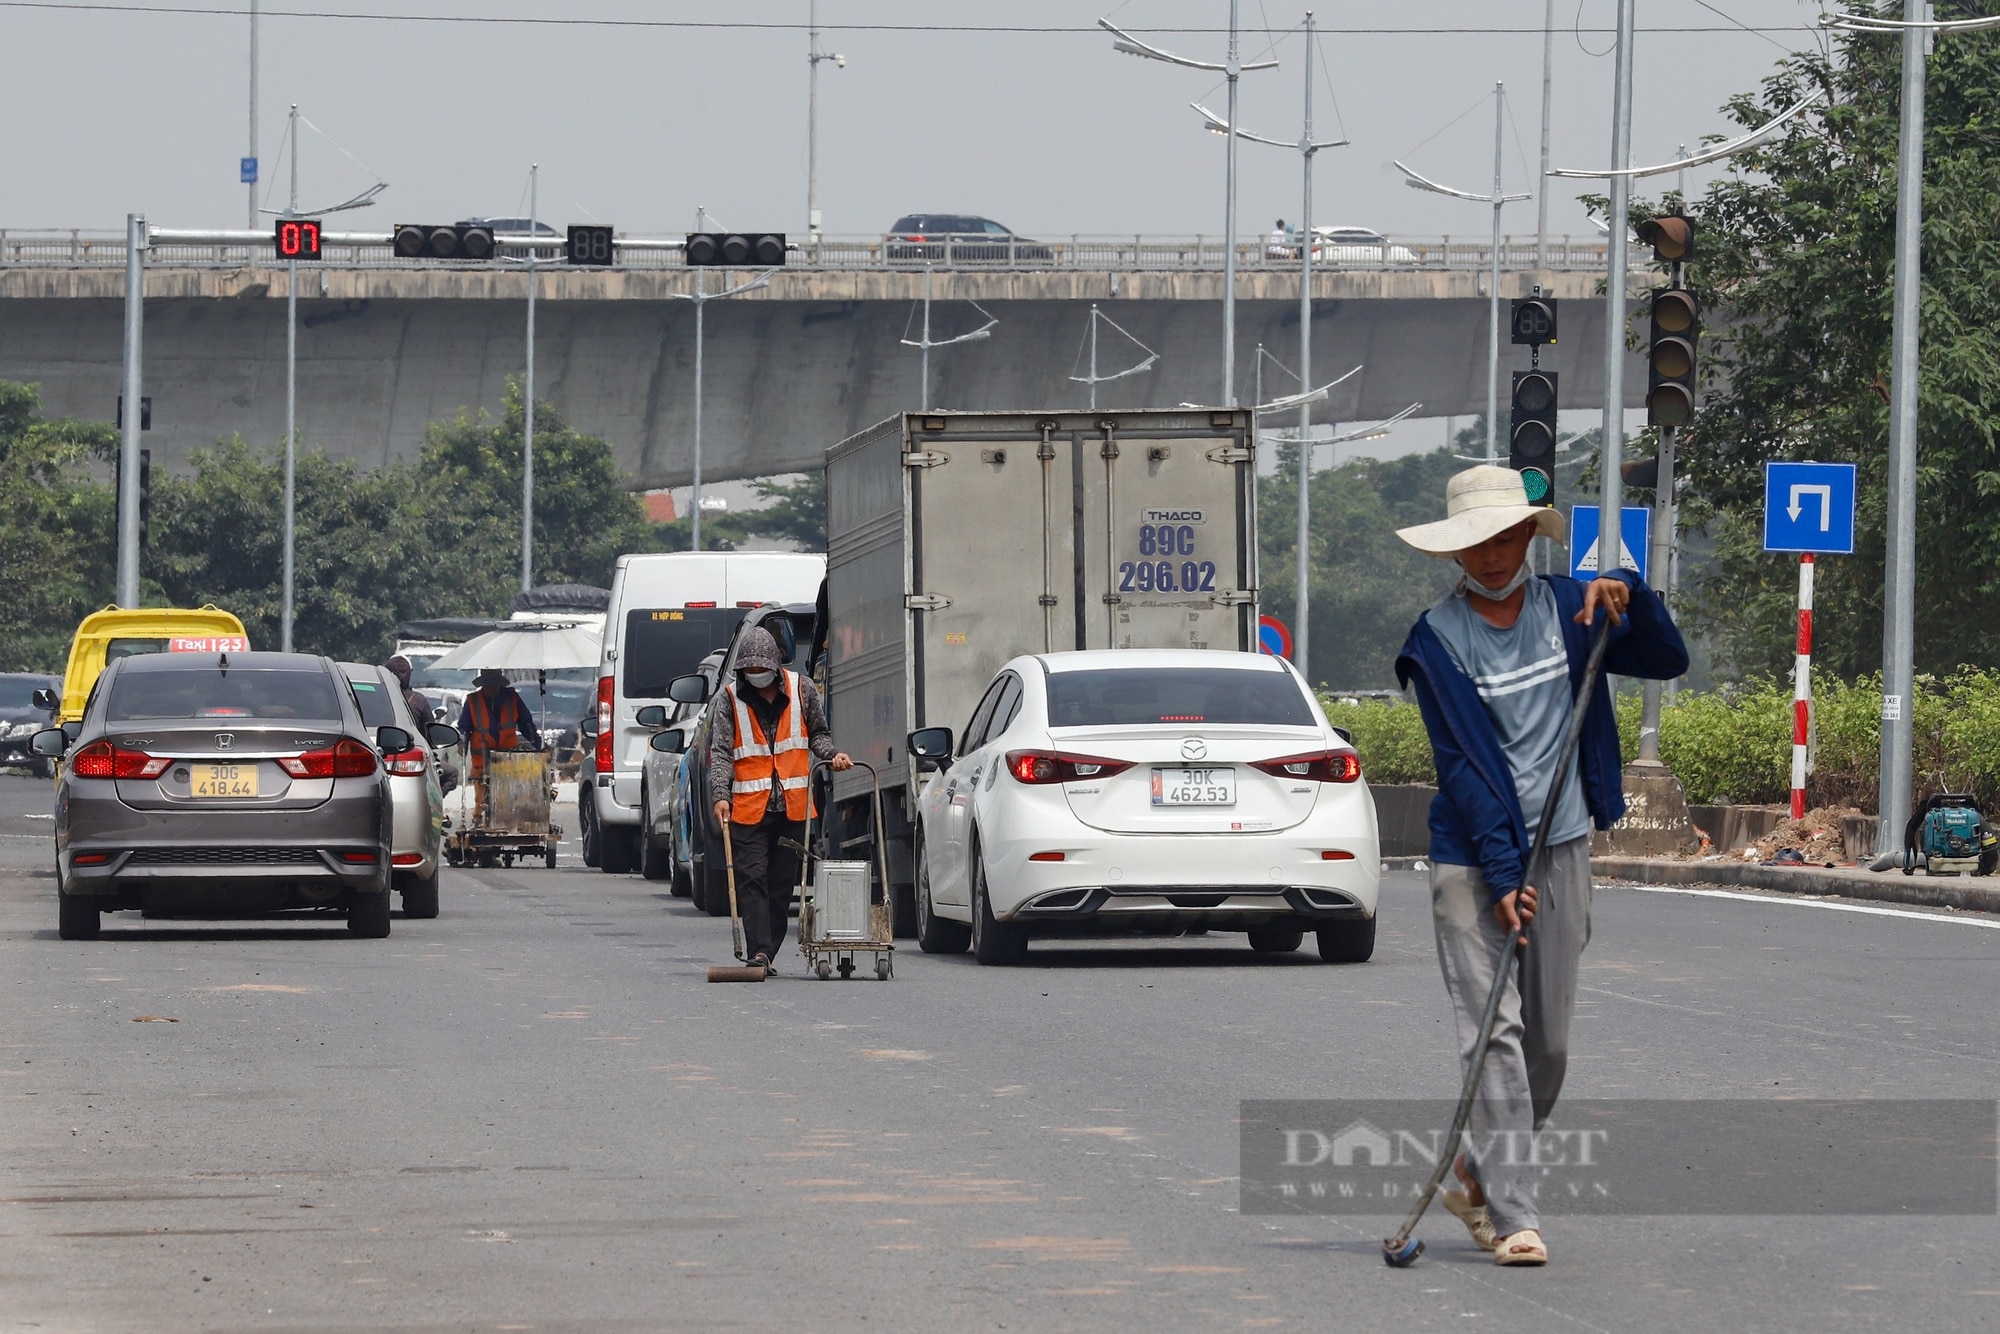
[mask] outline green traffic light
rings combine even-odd
[[[1530,503],[1539,504],[1547,500],[1551,493],[1551,479],[1547,473],[1537,468],[1522,469],[1522,479],[1527,497]]]

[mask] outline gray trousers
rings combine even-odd
[[[1485,1193],[1496,1233],[1502,1237],[1539,1225],[1529,1137],[1546,1123],[1565,1079],[1580,957],[1590,935],[1589,838],[1581,837],[1550,848],[1528,879],[1540,891],[1537,912],[1498,1010],[1464,1141],[1469,1166]],[[1454,1008],[1463,1071],[1470,1061],[1498,955],[1507,933],[1493,917],[1491,892],[1478,868],[1432,862],[1430,873],[1437,949],[1444,980]]]

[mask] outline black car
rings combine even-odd
[[[901,216],[892,226],[885,238],[884,257],[891,262],[980,263],[1052,263],[1056,257],[1050,245],[1018,236],[1001,223],[979,216],[932,213]]]
[[[50,777],[53,772],[53,760],[31,752],[29,741],[35,733],[51,726],[53,710],[35,705],[35,691],[46,689],[60,694],[58,679],[52,676],[27,673],[0,673],[0,767],[26,767],[37,777]]]

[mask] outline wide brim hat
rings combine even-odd
[[[503,685],[508,684],[508,678],[503,670],[496,668],[486,668],[478,671],[475,676],[474,681],[475,686],[483,686],[489,683]]]
[[[1479,545],[1523,522],[1534,521],[1537,534],[1561,543],[1566,540],[1566,526],[1560,513],[1551,507],[1530,505],[1520,471],[1495,465],[1479,465],[1452,475],[1446,486],[1446,519],[1399,529],[1396,534],[1414,549],[1442,559]]]

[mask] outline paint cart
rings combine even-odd
[[[868,770],[872,781],[870,841],[876,850],[876,862],[829,859],[823,820],[818,842],[814,840],[810,815],[801,852],[799,946],[808,967],[820,980],[830,980],[837,971],[843,979],[853,976],[859,956],[871,954],[874,973],[881,980],[892,978],[894,949],[882,815],[880,777],[874,766],[856,760],[856,767]],[[814,771],[831,768],[823,761],[815,763]]]
[[[551,821],[555,776],[551,750],[488,750],[480,773],[471,784],[469,807],[449,818],[445,841],[446,858],[451,865],[489,867],[541,859],[548,868],[555,868],[562,829]]]

